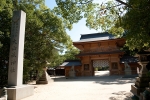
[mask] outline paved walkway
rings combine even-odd
[[[65,79],[65,77],[58,76],[56,77],[51,77],[51,79],[49,79],[49,83],[46,85],[34,85],[35,87],[34,91],[34,95],[23,99],[21,100],[131,100],[130,98],[132,94],[131,92],[130,94],[131,84],[135,83],[134,82],[134,78],[123,78],[120,76],[110,76],[108,75],[108,71],[104,71],[102,72],[96,72],[96,76],[94,77],[79,77],[72,79]]]

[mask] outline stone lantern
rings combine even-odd
[[[136,78],[135,84],[133,85],[131,85],[131,91],[134,95],[136,97],[141,98],[142,93],[145,91],[146,87],[149,87],[150,77],[148,75],[148,67],[150,68],[150,66],[148,66],[149,64],[148,64],[150,61],[150,51],[143,51],[145,52],[141,52],[137,54],[138,59],[139,57],[139,62],[138,62],[141,66],[141,68],[139,72],[139,76],[137,77]],[[143,100],[145,99],[141,99],[139,100]]]
[[[148,69],[146,67],[147,65],[150,61],[150,52],[146,54],[138,54],[139,56],[139,60],[141,61],[138,62],[141,66],[142,67],[139,73],[139,77],[147,77]]]
[[[36,84],[48,84],[48,75],[46,71],[47,69],[47,67],[45,67],[44,66],[42,75],[36,82]]]
[[[75,73],[74,66],[72,66],[69,72],[69,77],[74,78],[75,77]]]

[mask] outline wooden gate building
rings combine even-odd
[[[103,33],[85,34],[81,34],[81,37],[79,41],[73,42],[73,45],[79,49],[80,51],[80,52],[77,56],[81,61],[81,76],[93,76],[94,74],[94,68],[97,67],[109,67],[110,75],[120,75],[124,74],[124,68],[125,70],[124,64],[121,63],[120,60],[123,57],[124,53],[124,52],[119,49],[124,46],[125,42],[125,39],[123,38],[117,38],[113,36],[113,35],[106,32]],[[132,74],[135,74],[135,71],[138,65],[136,61],[134,64],[132,63],[133,70],[131,69],[134,73]]]

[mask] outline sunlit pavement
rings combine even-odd
[[[34,91],[34,95],[23,99],[21,100],[130,100],[132,93],[130,93],[131,85],[132,84],[133,84],[135,79],[133,78],[122,78],[122,76],[109,76],[109,72],[107,71],[99,71],[101,72],[96,72],[94,77],[79,77],[66,79],[66,78],[62,76],[58,76],[52,77],[49,79],[49,83],[46,85],[34,85],[35,87]]]
[[[109,76],[109,71],[95,71],[95,76]]]

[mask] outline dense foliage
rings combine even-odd
[[[132,5],[130,6],[132,7],[127,9],[127,13],[122,17],[122,23],[121,27],[122,26],[125,31],[126,29],[126,36],[127,42],[126,42],[127,44],[126,45],[130,47],[131,51],[132,50],[136,48],[140,50],[142,49],[146,49],[150,47],[150,19],[149,15],[150,17],[149,9],[150,11],[150,1],[148,0],[138,0],[134,1],[132,0],[128,0],[128,5]]]
[[[12,2],[13,1],[7,0],[7,3],[6,0],[1,0],[0,3],[0,87],[4,85],[7,85],[7,78],[8,74],[7,76],[8,64],[9,54],[10,38],[10,34],[11,25],[12,11],[13,7],[14,9]]]
[[[0,72],[4,71],[5,62],[7,62],[7,66],[8,65],[10,41],[11,19],[13,15],[13,11],[18,10],[22,10],[27,13],[26,14],[26,21],[25,38],[24,59],[24,68],[23,72],[24,76],[24,82],[28,80],[29,80],[29,75],[30,71],[35,70],[41,71],[42,68],[47,66],[51,66],[54,62],[58,64],[62,63],[63,61],[60,54],[64,49],[71,48],[72,46],[72,42],[69,36],[67,35],[66,30],[68,24],[64,22],[63,18],[62,18],[57,15],[50,9],[45,6],[44,1],[45,0],[0,0],[0,55],[1,65]],[[0,78],[2,79],[4,75],[0,75],[1,76]],[[7,77],[7,72],[5,76]],[[55,62],[54,60],[55,57]]]
[[[150,6],[150,1],[148,0],[117,0],[113,1],[110,1],[106,3],[100,5],[99,9],[100,10],[96,12],[99,14],[94,15],[93,23],[98,22],[95,24],[93,28],[97,29],[99,26],[102,27],[103,30],[108,31],[118,36],[119,37],[125,36],[126,40],[126,44],[125,46],[131,50],[137,50],[139,51],[144,49],[148,49],[150,46],[150,19],[150,12],[149,14]],[[90,28],[91,27],[94,25],[89,24]]]
[[[67,51],[66,50],[64,56],[66,61],[67,60],[77,60],[80,59],[75,56],[78,54],[79,54],[79,50],[77,48],[73,47],[71,49],[70,47]]]
[[[72,27],[72,24],[75,23],[76,23],[83,18],[85,18],[87,23],[90,23],[93,18],[92,15],[95,14],[96,10],[98,6],[98,4],[93,2],[93,0],[55,0],[57,5],[58,6],[53,8],[55,9],[53,9],[57,15],[61,16],[63,19],[64,17],[65,23],[69,23],[71,25],[67,27],[73,28]]]

